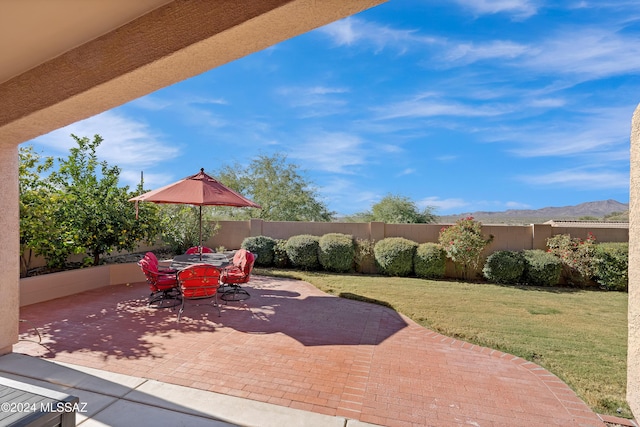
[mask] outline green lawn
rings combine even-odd
[[[561,378],[597,413],[633,417],[626,402],[627,293],[557,288],[515,287],[490,284],[360,275],[348,275],[313,272],[257,269],[254,273],[298,278],[308,282],[325,292],[345,297],[366,300],[374,300],[391,307],[424,326],[445,335],[513,354],[541,365]]]

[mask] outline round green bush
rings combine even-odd
[[[628,253],[629,255],[628,243],[624,242],[616,243],[612,242],[610,243],[600,243],[596,245],[596,280],[603,289],[617,291],[628,291]]]
[[[414,272],[419,277],[436,279],[445,277],[446,259],[446,253],[439,244],[429,242],[418,245],[414,257]]]
[[[274,254],[274,248],[277,240],[267,236],[254,236],[245,238],[240,247],[258,256],[255,262],[257,266],[270,266],[273,264]]]
[[[554,286],[559,284],[562,270],[562,264],[559,258],[551,253],[538,249],[534,250],[526,250],[522,252],[526,262],[523,277],[523,282],[530,285],[543,286]]]
[[[497,251],[489,255],[482,270],[485,278],[491,282],[503,284],[515,284],[519,283],[524,273],[526,262],[522,252],[506,251]]]
[[[354,261],[354,247],[353,236],[339,233],[329,233],[322,236],[319,240],[319,250],[318,254],[319,262],[325,270],[336,272],[347,272],[353,269]]]
[[[286,254],[294,267],[306,270],[315,270],[319,269],[320,265],[318,258],[319,244],[319,237],[311,235],[299,235],[290,237],[285,245]]]
[[[374,247],[374,254],[377,265],[382,273],[391,276],[410,276],[413,272],[413,259],[418,245],[416,242],[403,238],[395,237],[386,238],[377,242]]]

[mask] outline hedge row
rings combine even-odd
[[[404,238],[394,237],[374,242],[355,239],[350,235],[331,233],[323,236],[303,235],[293,236],[287,240],[275,239],[265,236],[250,237],[243,240],[242,247],[259,255],[255,265],[266,267],[291,267],[307,270],[324,270],[336,272],[346,272],[355,271],[368,273],[377,272],[391,276],[413,276],[436,279],[445,278],[446,256],[444,250],[437,243],[418,243]],[[552,253],[541,250],[525,250],[521,251],[496,251],[487,258],[482,271],[483,277],[489,281],[502,284],[522,284],[538,286],[555,286],[562,283],[563,260]],[[626,291],[628,286],[628,243],[599,243],[593,261],[596,273],[590,280],[606,290]]]

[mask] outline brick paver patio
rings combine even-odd
[[[255,276],[247,287],[252,296],[248,301],[223,304],[221,318],[212,307],[188,305],[181,322],[177,323],[177,310],[146,308],[147,285],[143,283],[107,287],[64,298],[23,307],[20,312],[22,341],[13,347],[15,352],[135,376],[331,415],[336,415],[384,426],[605,426],[600,418],[559,379],[537,365],[511,355],[448,338],[420,326],[389,308],[328,295],[303,281]],[[42,344],[35,343],[34,327],[42,334]]]

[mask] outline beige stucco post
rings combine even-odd
[[[18,148],[15,144],[0,144],[0,171],[2,171],[0,182],[0,231],[0,260],[2,260],[2,267],[0,271],[0,310],[2,320],[0,324],[0,354],[12,352],[12,347],[18,340],[19,292],[19,259],[17,255],[19,251],[19,233]]]
[[[638,106],[633,117],[631,131],[630,166],[629,248],[629,290],[628,313],[628,362],[627,399],[632,411],[636,416],[640,415],[640,106]]]

